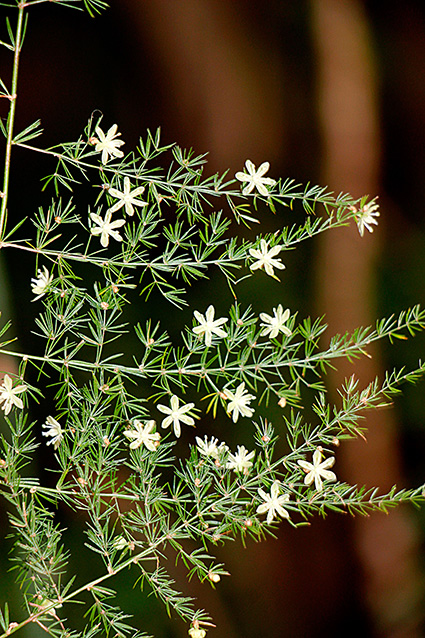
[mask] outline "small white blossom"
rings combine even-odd
[[[11,378],[8,374],[5,374],[2,385],[0,387],[0,399],[1,409],[4,411],[5,415],[9,414],[13,405],[14,405],[21,409],[23,408],[23,402],[21,398],[16,395],[23,392],[27,389],[27,385],[20,385],[13,387],[13,382]]]
[[[188,631],[190,638],[205,638],[205,637],[207,633],[205,629],[201,628],[200,629],[198,624],[196,627],[192,626]]]
[[[129,439],[133,439],[129,445],[130,449],[135,449],[144,444],[150,451],[155,451],[159,445],[160,435],[158,432],[154,432],[156,424],[154,420],[149,420],[144,424],[140,421],[135,419],[132,423],[134,429],[124,431],[123,435]]]
[[[320,448],[317,448],[313,455],[313,464],[303,460],[298,460],[298,463],[307,474],[304,479],[305,485],[311,485],[314,479],[316,490],[321,492],[323,488],[322,478],[328,480],[333,481],[337,480],[336,474],[328,469],[334,465],[335,461],[335,457],[330,457],[322,462],[322,453]]]
[[[203,441],[199,436],[195,437],[199,453],[204,456],[208,456],[217,459],[222,452],[228,449],[228,446],[222,441],[219,445],[217,438],[213,437],[208,441],[206,434]]]
[[[258,493],[265,502],[259,505],[256,511],[260,514],[267,512],[267,524],[271,523],[277,514],[283,518],[289,519],[289,513],[283,506],[283,504],[288,502],[290,498],[289,494],[283,494],[279,495],[280,489],[280,482],[276,480],[272,485],[270,495],[260,488],[258,489]]]
[[[90,213],[91,219],[99,226],[91,228],[91,234],[96,236],[101,234],[101,244],[103,247],[107,247],[109,243],[109,237],[111,236],[117,241],[121,242],[122,238],[118,231],[113,230],[124,225],[125,221],[124,219],[116,220],[111,222],[112,213],[109,209],[106,213],[104,221],[98,214]]]
[[[194,311],[194,315],[200,325],[192,329],[194,333],[201,336],[205,334],[205,343],[207,347],[211,346],[213,334],[219,337],[226,337],[226,333],[222,328],[218,327],[227,322],[228,318],[221,318],[214,320],[215,309],[213,305],[210,305],[206,311],[205,316],[196,310]]]
[[[290,317],[290,310],[286,309],[284,312],[281,304],[279,304],[277,308],[273,308],[273,317],[265,313],[260,313],[260,319],[262,319],[261,327],[265,327],[261,334],[263,336],[269,335],[271,339],[277,337],[279,332],[281,332],[287,336],[291,335],[291,330],[284,325]]]
[[[286,407],[287,401],[286,397],[283,396],[279,398],[278,404],[281,408],[285,408]]]
[[[362,237],[364,236],[364,232],[365,228],[372,233],[374,229],[373,229],[372,225],[378,225],[378,220],[374,218],[381,216],[378,210],[379,206],[376,201],[376,199],[374,199],[369,202],[365,204],[358,209],[354,206],[350,208],[355,212],[355,214],[359,232]]]
[[[179,407],[179,398],[175,395],[173,395],[170,400],[170,407],[159,404],[157,407],[161,412],[168,415],[161,423],[161,428],[167,428],[172,422],[176,437],[179,438],[181,433],[180,421],[188,425],[194,425],[195,422],[193,418],[187,414],[187,413],[194,408],[194,403],[185,404]]]
[[[230,453],[229,456],[229,460],[226,464],[226,468],[234,470],[236,472],[242,472],[247,475],[250,469],[254,463],[250,460],[253,459],[255,455],[255,451],[249,452],[243,445],[237,447],[237,451],[234,455]]]
[[[229,401],[226,410],[228,414],[232,411],[232,419],[234,423],[236,423],[240,414],[243,416],[251,417],[254,412],[254,409],[249,407],[249,403],[257,397],[248,393],[245,389],[245,382],[242,382],[238,387],[234,393],[228,389],[224,389],[223,392],[226,397]]]
[[[46,292],[47,288],[49,287],[52,282],[53,278],[53,274],[50,274],[48,269],[43,265],[43,270],[39,269],[37,273],[37,277],[31,279],[31,286],[33,294],[38,295],[32,300],[35,301],[42,297]]]
[[[123,157],[124,153],[117,148],[123,145],[124,141],[115,139],[122,134],[117,132],[117,124],[113,124],[107,132],[106,135],[98,125],[95,130],[99,138],[96,142],[95,150],[98,152],[102,152],[101,160],[104,165],[108,162],[109,156],[118,158]]]
[[[51,416],[46,417],[46,423],[41,426],[47,430],[41,434],[47,437],[51,437],[51,440],[47,442],[47,445],[53,444],[54,449],[57,450],[63,438],[63,431],[61,426],[58,421]]]
[[[240,171],[235,174],[236,179],[248,183],[243,189],[242,194],[245,195],[250,194],[255,187],[262,196],[268,196],[269,192],[265,184],[272,186],[277,182],[273,179],[263,177],[270,167],[270,163],[266,162],[262,163],[257,170],[254,164],[250,160],[246,160],[245,164],[248,174]]]
[[[56,610],[62,607],[62,604],[58,603],[55,602],[55,607],[50,607],[53,602],[52,600],[45,598],[40,600],[42,601],[41,602],[36,604],[35,606],[41,610],[42,610],[49,607],[50,608],[47,612],[48,614],[52,616],[57,617]]]
[[[137,199],[137,196],[143,193],[145,189],[143,186],[138,187],[130,191],[131,186],[129,177],[127,175],[124,179],[124,191],[121,192],[114,188],[110,188],[108,192],[113,197],[120,200],[109,209],[111,213],[115,212],[124,206],[126,214],[130,216],[134,216],[134,206],[144,207],[149,205],[148,203]]]
[[[276,245],[270,249],[268,247],[268,243],[265,239],[261,239],[260,244],[260,249],[249,248],[249,254],[257,260],[257,261],[250,266],[251,270],[259,269],[264,267],[266,273],[270,276],[277,278],[274,274],[273,268],[281,269],[285,269],[285,265],[281,263],[281,259],[275,259],[276,255],[278,255],[282,248],[280,245]]]
[[[116,537],[114,541],[113,542],[113,548],[120,551],[129,547],[129,544],[127,540],[121,535],[117,537]]]

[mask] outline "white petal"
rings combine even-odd
[[[257,170],[257,175],[259,176],[263,176],[269,170],[270,166],[269,162],[263,162],[259,167]]]

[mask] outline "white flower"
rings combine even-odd
[[[259,505],[256,511],[260,514],[267,512],[267,524],[271,523],[277,514],[283,518],[289,519],[289,513],[283,506],[283,504],[288,502],[290,498],[289,494],[285,494],[279,495],[280,487],[280,482],[276,480],[272,485],[270,495],[264,492],[261,488],[258,489],[258,493],[265,502]]]
[[[258,260],[250,266],[251,270],[255,270],[264,267],[267,274],[270,276],[277,278],[274,274],[273,268],[282,269],[286,267],[282,264],[280,259],[275,259],[276,255],[282,250],[282,246],[276,245],[269,250],[267,240],[261,239],[260,244],[260,249],[249,248],[250,255]]]
[[[198,627],[200,626],[192,626],[188,631],[190,638],[205,638],[205,637],[207,633],[205,629],[201,628]]]
[[[379,206],[376,202],[376,198],[361,206],[358,210],[353,205],[351,208],[355,213],[357,223],[359,232],[363,238],[365,228],[372,233],[374,229],[373,229],[372,225],[376,225],[379,223],[375,217],[379,217],[380,213],[378,211]]]
[[[249,452],[243,445],[237,447],[237,451],[235,455],[229,453],[229,460],[226,464],[226,468],[234,470],[236,472],[243,472],[244,474],[248,473],[253,464],[252,460],[255,455],[255,451]]]
[[[179,407],[179,398],[175,395],[173,395],[170,400],[171,408],[160,404],[156,406],[161,412],[168,415],[161,423],[161,428],[166,428],[173,422],[174,431],[177,438],[179,438],[181,433],[180,421],[188,425],[194,425],[195,422],[193,418],[186,413],[193,409],[195,404],[191,403],[186,404]]]
[[[228,321],[227,318],[221,318],[214,320],[215,309],[213,305],[210,305],[207,309],[205,316],[196,310],[194,311],[194,315],[200,325],[193,328],[193,332],[198,335],[202,335],[205,334],[205,343],[207,347],[211,346],[212,340],[212,333],[219,337],[226,337],[226,333],[222,328],[218,327]]]
[[[113,229],[118,228],[125,224],[125,220],[122,219],[111,222],[112,213],[108,209],[104,220],[98,215],[94,213],[90,213],[91,218],[98,226],[91,229],[91,234],[96,235],[101,235],[101,244],[103,247],[107,247],[109,243],[109,236],[113,237],[117,241],[122,241],[122,238],[118,231]]]
[[[129,544],[127,540],[121,535],[117,537],[116,537],[114,541],[113,542],[113,548],[119,551],[125,549],[129,548]]]
[[[132,423],[134,428],[123,432],[124,436],[133,440],[129,445],[130,449],[135,449],[139,447],[143,444],[151,451],[155,451],[159,445],[160,437],[160,433],[154,432],[156,424],[154,420],[150,420],[145,423],[145,425],[140,421],[135,419]]]
[[[130,179],[126,176],[124,179],[124,192],[121,192],[114,188],[110,188],[108,192],[113,197],[120,200],[109,209],[111,213],[115,212],[124,206],[126,214],[130,216],[134,216],[134,206],[144,207],[149,205],[148,203],[137,199],[137,196],[143,193],[145,189],[143,186],[138,187],[130,191]]]
[[[42,610],[49,607],[50,609],[46,612],[49,614],[57,618],[56,609],[62,608],[62,604],[57,604],[55,601],[55,607],[51,607],[50,606],[52,605],[53,601],[49,599],[46,598],[41,600],[41,602],[36,604],[37,607],[41,610]]]
[[[255,187],[263,196],[268,196],[269,192],[265,185],[266,184],[272,186],[277,182],[273,179],[263,177],[270,167],[269,163],[267,162],[262,163],[256,171],[255,166],[250,160],[246,160],[245,164],[248,174],[240,171],[235,174],[235,177],[242,182],[249,182],[243,189],[242,194],[245,195],[249,194]]]
[[[279,304],[277,308],[273,308],[274,317],[272,317],[266,313],[261,313],[259,315],[263,322],[259,325],[265,328],[261,333],[262,337],[269,335],[271,339],[276,337],[280,331],[287,336],[291,336],[291,331],[284,325],[290,316],[290,311],[288,308],[283,312],[282,304]]]
[[[43,270],[39,269],[37,273],[37,277],[31,279],[31,286],[33,294],[38,295],[32,300],[35,301],[42,297],[51,283],[53,279],[53,274],[50,274],[48,269],[44,265]]]
[[[22,399],[15,395],[23,392],[27,389],[27,385],[20,385],[13,387],[13,383],[11,377],[7,374],[5,374],[2,385],[0,387],[0,401],[1,407],[5,414],[5,415],[9,414],[13,405],[15,405],[19,408],[23,409],[23,403]]]
[[[109,156],[118,158],[123,157],[124,153],[117,148],[125,143],[123,142],[125,141],[114,139],[122,134],[117,132],[117,124],[113,124],[107,132],[106,135],[98,125],[95,130],[100,140],[96,140],[95,150],[98,152],[102,152],[101,160],[103,165],[108,162]]]
[[[50,416],[47,416],[46,423],[41,426],[47,430],[41,434],[47,437],[52,437],[50,441],[47,442],[47,445],[53,444],[54,449],[57,450],[63,438],[63,431],[61,426],[57,420]]]
[[[218,439],[212,436],[209,442],[205,434],[204,440],[197,436],[195,438],[199,452],[202,455],[211,457],[215,459],[218,459],[220,453],[228,449],[228,446],[222,441],[218,446]]]
[[[233,422],[236,423],[240,414],[243,416],[251,417],[254,412],[253,408],[248,407],[249,402],[257,397],[248,393],[245,389],[245,384],[243,381],[238,387],[234,393],[228,389],[224,389],[223,392],[229,402],[226,409],[227,413],[233,412],[232,417]]]
[[[321,449],[317,448],[313,455],[313,464],[303,460],[298,460],[298,463],[307,473],[304,479],[305,485],[311,485],[314,479],[316,490],[321,491],[323,487],[322,478],[332,481],[336,481],[337,478],[334,472],[327,470],[335,464],[335,457],[331,457],[321,462],[322,454]]]

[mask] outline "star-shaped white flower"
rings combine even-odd
[[[255,451],[249,452],[243,445],[237,447],[237,451],[234,455],[230,453],[229,456],[229,460],[226,464],[226,468],[234,470],[236,472],[242,472],[246,475],[249,471],[253,464],[252,460],[255,455]]]
[[[154,420],[149,420],[144,424],[140,421],[135,419],[132,423],[133,429],[124,431],[123,435],[129,439],[133,439],[129,445],[130,449],[135,449],[144,444],[149,451],[155,451],[159,444],[160,438],[160,434],[154,431],[156,425]]]
[[[0,399],[1,409],[4,411],[5,415],[9,414],[13,405],[21,409],[23,408],[23,402],[21,398],[16,395],[23,392],[27,389],[27,385],[20,385],[13,387],[13,382],[11,378],[8,374],[5,374],[2,385],[0,387]]]
[[[45,294],[47,289],[50,285],[53,279],[53,274],[50,274],[48,269],[43,265],[43,270],[39,269],[37,273],[37,277],[31,279],[31,286],[33,294],[38,295],[32,300],[35,301],[41,298]]]
[[[322,452],[320,448],[317,448],[313,455],[313,464],[303,460],[298,460],[298,463],[307,474],[304,479],[305,485],[311,485],[314,479],[316,491],[322,491],[323,487],[322,478],[328,480],[333,481],[337,480],[336,474],[328,469],[334,465],[335,461],[335,457],[330,457],[322,462]]]
[[[260,249],[249,248],[249,254],[257,260],[257,261],[250,266],[251,271],[265,267],[264,268],[268,275],[278,279],[274,274],[273,268],[281,269],[285,269],[285,265],[281,263],[281,259],[275,259],[276,255],[278,255],[282,248],[280,245],[276,245],[269,249],[268,247],[268,243],[265,239],[261,239],[260,244]]]
[[[270,495],[265,492],[260,488],[257,492],[264,501],[265,502],[258,506],[256,511],[260,514],[267,512],[267,524],[271,523],[277,514],[283,518],[289,519],[289,513],[283,506],[283,504],[288,502],[290,498],[289,494],[283,494],[279,495],[280,489],[280,482],[276,480],[272,485]]]
[[[290,317],[290,310],[286,309],[284,312],[281,304],[279,304],[277,308],[273,308],[273,317],[265,313],[260,313],[260,318],[263,322],[259,325],[265,328],[261,333],[262,336],[270,335],[270,338],[274,338],[278,336],[279,332],[281,332],[287,336],[291,335],[290,329],[284,325]]]
[[[245,195],[250,194],[255,187],[261,195],[268,196],[269,192],[265,185],[273,186],[276,182],[274,179],[263,177],[270,167],[270,163],[266,162],[262,163],[257,170],[254,164],[250,160],[246,160],[245,164],[248,174],[240,171],[235,174],[236,179],[243,182],[249,182],[243,189],[242,194]]]
[[[201,336],[205,334],[205,344],[207,347],[211,346],[213,334],[221,338],[226,337],[226,333],[220,326],[227,322],[228,318],[221,318],[214,320],[215,309],[213,305],[210,305],[207,309],[205,316],[196,310],[194,311],[194,315],[200,325],[192,329],[194,333]]]
[[[111,221],[112,213],[109,209],[105,214],[105,219],[103,219],[98,215],[94,213],[90,213],[91,219],[99,226],[91,228],[91,234],[96,236],[101,234],[101,244],[103,247],[107,247],[109,243],[109,236],[120,242],[122,241],[122,236],[115,229],[125,225],[125,220],[123,219]]]
[[[378,225],[378,220],[374,218],[381,216],[378,210],[379,206],[377,203],[376,198],[365,204],[358,210],[354,207],[350,207],[356,214],[356,219],[360,235],[363,237],[365,228],[372,233],[374,229],[373,229],[372,225]]]
[[[115,212],[124,206],[126,214],[130,216],[134,216],[134,206],[144,207],[149,205],[148,203],[136,198],[144,192],[145,187],[141,186],[130,191],[131,186],[129,177],[127,175],[124,179],[124,191],[122,192],[114,188],[110,188],[108,192],[113,197],[120,200],[109,209],[111,213]]]
[[[194,425],[194,418],[188,414],[194,407],[194,403],[185,404],[179,407],[179,398],[175,395],[173,395],[170,400],[170,407],[159,404],[156,406],[161,412],[168,415],[161,423],[161,428],[166,428],[173,422],[174,431],[177,438],[180,438],[181,432],[180,421],[188,425]]]
[[[245,382],[242,382],[237,388],[235,393],[228,389],[224,389],[223,392],[226,397],[229,401],[226,410],[228,414],[232,411],[232,419],[235,424],[238,420],[239,414],[243,416],[251,417],[254,412],[253,408],[249,407],[249,403],[257,397],[248,393],[245,389]]]
[[[51,416],[46,417],[46,423],[42,425],[42,428],[45,428],[46,432],[42,432],[42,436],[51,437],[51,440],[47,442],[47,445],[53,444],[54,449],[57,450],[63,438],[63,431],[61,426],[58,421]]]
[[[121,146],[126,142],[116,139],[122,133],[117,133],[117,124],[115,124],[110,127],[106,134],[102,130],[98,125],[95,130],[99,138],[96,142],[95,150],[98,152],[102,152],[101,160],[104,165],[108,162],[109,156],[118,158],[123,157],[124,153],[117,148]]]
[[[208,456],[218,460],[220,454],[221,453],[229,448],[224,442],[218,443],[218,438],[212,437],[209,441],[205,434],[204,440],[197,436],[195,438],[197,445],[199,453],[204,456]]]

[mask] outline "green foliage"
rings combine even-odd
[[[0,227],[0,249],[29,252],[34,258],[33,301],[41,308],[35,321],[34,338],[43,348],[35,353],[9,349],[9,324],[0,329],[0,352],[19,361],[17,380],[5,375],[0,393],[7,429],[0,446],[0,491],[9,517],[13,567],[26,616],[19,622],[10,621],[7,604],[0,614],[1,638],[36,622],[52,637],[145,636],[130,623],[109,586],[121,571],[159,598],[169,614],[179,614],[200,637],[212,619],[177,588],[166,567],[165,552],[171,550],[184,565],[189,579],[195,576],[215,586],[228,572],[214,557],[214,547],[231,539],[259,539],[276,532],[280,517],[297,528],[314,515],[333,511],[364,515],[376,510],[386,511],[402,502],[422,503],[423,489],[392,489],[387,493],[342,483],[332,471],[334,453],[342,440],[364,435],[366,412],[386,406],[403,382],[415,382],[425,371],[425,363],[410,371],[396,370],[360,389],[354,376],[341,387],[339,405],[328,403],[323,376],[341,358],[353,360],[366,354],[371,343],[381,339],[403,339],[425,328],[425,312],[417,307],[353,332],[328,338],[323,319],[300,318],[280,305],[257,315],[249,302],[237,300],[238,285],[246,278],[287,277],[281,258],[301,242],[354,221],[362,232],[376,221],[377,205],[342,194],[335,196],[325,188],[263,177],[269,165],[254,166],[248,161],[239,182],[226,174],[205,176],[206,158],[172,145],[162,145],[159,130],[141,139],[137,150],[124,152],[116,124],[104,132],[100,121],[91,120],[80,139],[44,150],[27,144],[42,132],[38,120],[20,133],[13,134],[18,62],[15,54],[12,89],[0,84],[12,105],[3,129],[7,142]],[[7,201],[11,145],[50,156],[55,166],[43,187],[54,189],[53,203],[11,229],[7,227]],[[85,522],[84,560],[91,561],[93,577],[85,582],[69,571],[69,553],[57,515],[58,507],[81,513]],[[212,419],[230,424],[243,418],[252,424],[251,436],[234,451],[213,437],[197,438],[189,428]],[[226,316],[216,317],[214,305],[207,299],[199,311],[190,300],[192,289],[214,276],[227,285],[229,302]],[[36,477],[32,464],[42,433],[48,440],[54,484],[50,487]],[[8,21],[9,49],[16,53],[22,46],[26,11],[34,2],[5,4],[19,9],[16,31]],[[252,234],[251,225],[260,224],[259,207],[276,215],[277,232]],[[32,407],[41,399],[48,402],[48,416],[42,427],[30,421]],[[161,295],[171,310],[160,324],[150,314]],[[87,181],[93,188],[92,200],[81,206],[80,184]],[[99,0],[84,0],[83,5],[92,16],[107,5]],[[272,425],[267,415],[272,404],[281,408],[282,418]],[[309,424],[301,408],[311,404],[314,422]],[[76,629],[73,622],[81,608],[84,629]],[[189,323],[180,310],[188,305],[195,315]],[[25,239],[18,234],[32,224],[33,238]],[[299,221],[285,226],[287,211]],[[247,239],[239,232],[241,223],[247,227]],[[56,3],[78,7],[77,0]],[[185,443],[177,444],[183,425]],[[133,334],[131,356],[126,345]]]

